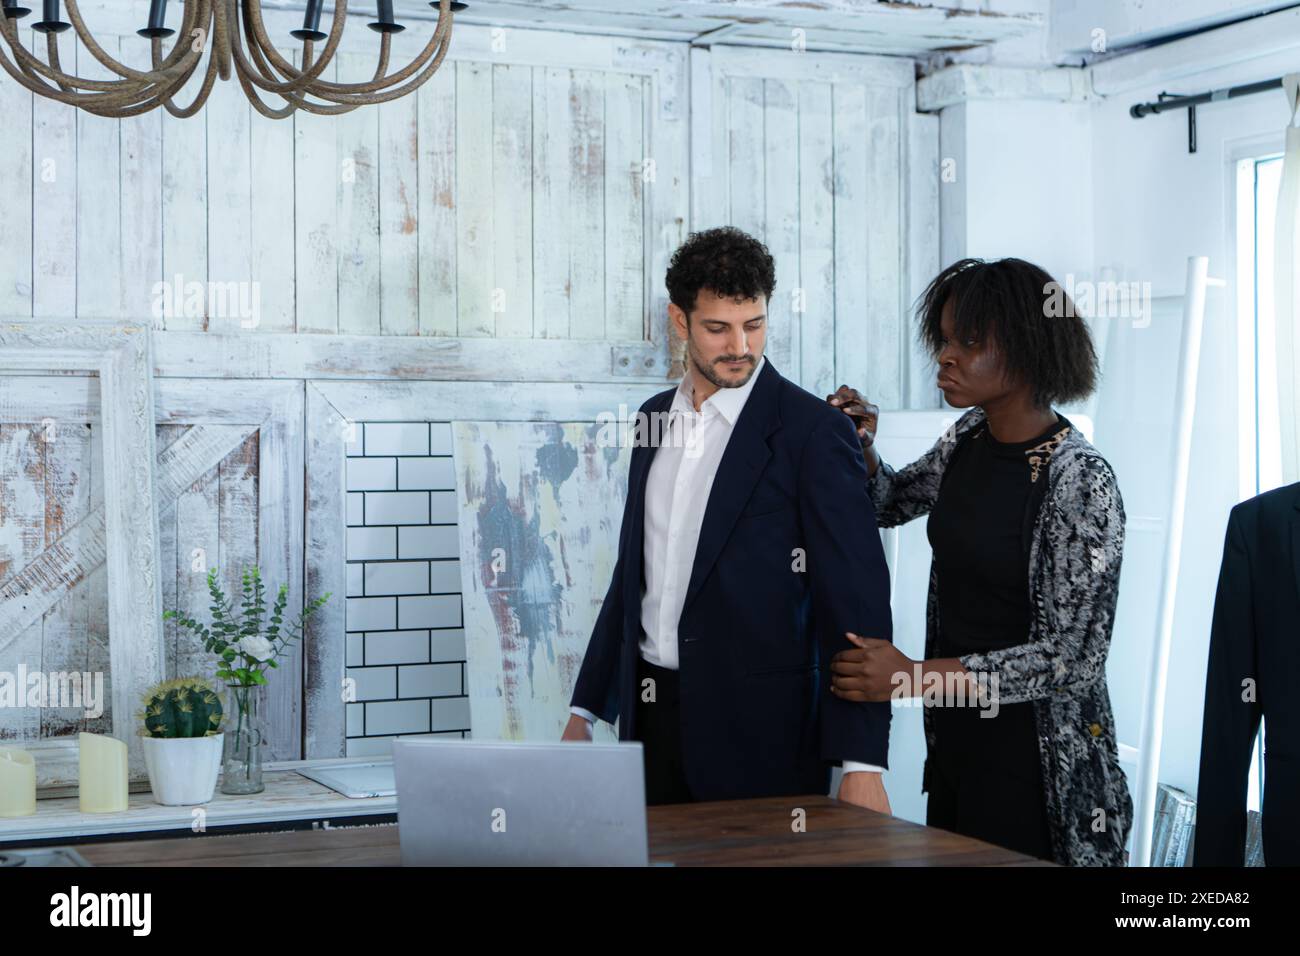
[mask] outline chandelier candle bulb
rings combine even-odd
[[[128,804],[128,749],[126,743],[111,737],[81,732],[79,736],[79,808],[82,813],[102,813],[126,811]]]
[[[304,16],[303,27],[298,30],[291,31],[291,35],[300,40],[310,40],[318,42],[327,38],[327,34],[322,33],[319,28],[323,4],[323,0],[308,0]]]
[[[43,20],[33,25],[33,29],[42,33],[60,33],[70,28],[71,24],[60,20],[60,0],[43,0]]]
[[[147,38],[164,38],[171,35],[175,32],[165,26],[167,0],[151,0],[148,22],[146,28],[137,31],[138,35]]]
[[[20,19],[31,13],[30,9],[25,7],[19,6],[18,0],[3,0],[2,8],[6,17],[10,19]]]
[[[0,748],[0,818],[10,818],[31,815],[36,812],[35,795],[35,768],[34,759],[27,751],[11,748]]]
[[[378,0],[378,21],[368,25],[372,30],[382,33],[395,33],[403,31],[405,27],[395,22],[393,11],[393,5],[392,0]]]

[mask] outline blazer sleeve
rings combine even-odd
[[[1046,538],[1036,557],[1046,566],[1034,576],[1043,582],[1034,613],[1047,615],[1037,640],[988,652],[963,655],[958,659],[969,671],[990,676],[990,692],[1005,705],[1081,690],[1104,678],[1116,606],[1124,540],[1125,511],[1113,469],[1098,455],[1082,455],[1068,473],[1061,475],[1056,489],[1044,499]]]
[[[1213,613],[1209,646],[1199,770],[1197,821],[1193,866],[1244,866],[1247,820],[1246,803],[1252,746],[1260,723],[1261,707],[1258,697],[1256,648],[1250,560],[1238,509],[1234,508],[1229,515]]]
[[[867,479],[867,489],[873,506],[878,527],[884,528],[897,526],[930,512],[937,498],[942,475],[957,438],[970,427],[974,409],[963,414],[949,431],[943,435],[920,457],[900,470],[896,470],[882,459],[875,473]]]
[[[593,629],[575,684],[570,706],[581,708],[612,724],[618,718],[620,706],[618,674],[622,651],[624,606],[623,598],[625,557],[632,506],[632,490],[629,486],[620,532],[616,562],[608,589]],[[634,448],[634,456],[640,449]]]
[[[891,714],[889,702],[850,702],[831,694],[829,660],[835,653],[853,647],[845,636],[846,631],[892,641],[892,620],[889,599],[889,576],[872,503],[865,490],[866,467],[853,425],[847,416],[827,417],[811,434],[803,450],[799,475],[799,503],[819,657],[822,662],[820,740],[821,758],[834,764],[848,760],[886,768]]]

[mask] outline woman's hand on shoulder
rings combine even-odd
[[[871,472],[875,471],[874,463],[878,458],[874,450],[874,441],[877,429],[880,409],[871,403],[855,389],[842,384],[836,392],[826,397],[827,402],[843,411],[852,420]]]

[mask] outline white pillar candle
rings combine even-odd
[[[128,809],[128,749],[126,744],[114,738],[84,732],[79,734],[79,800],[81,813],[119,812]]]
[[[0,819],[30,815],[35,814],[35,769],[34,758],[22,749],[0,748]]]

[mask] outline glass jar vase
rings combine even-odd
[[[235,795],[259,793],[265,789],[262,776],[261,744],[263,739],[260,720],[257,685],[228,685],[233,720],[229,722],[226,730],[223,754],[221,793]]]

